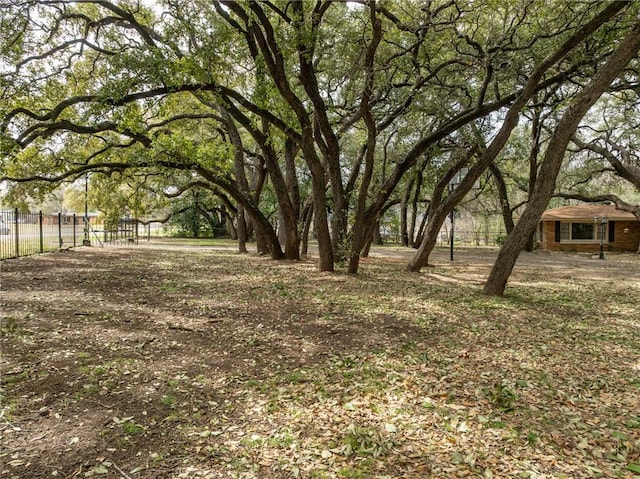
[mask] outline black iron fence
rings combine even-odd
[[[15,258],[21,256],[25,256],[87,244],[101,246],[128,243],[138,243],[139,237],[148,238],[148,233],[145,227],[136,219],[122,219],[115,228],[106,228],[103,224],[97,223],[95,217],[85,219],[82,215],[58,213],[54,214],[32,213],[26,213],[15,210],[0,210],[0,259]]]
[[[486,248],[495,249],[501,246],[504,242],[506,235],[503,230],[478,231],[468,230],[456,230],[454,236],[454,244],[459,247],[477,249],[481,249]],[[442,247],[449,246],[451,241],[451,232],[444,229],[438,233],[436,241],[436,246]],[[386,243],[395,243],[400,244],[400,238],[399,234],[386,234],[382,237]]]
[[[456,230],[454,234],[454,244],[461,247],[474,248],[486,248],[484,247],[495,248],[501,246],[504,242],[506,235],[503,230],[489,231],[482,231],[478,230],[474,231],[468,230]],[[444,231],[444,230],[439,233],[437,241],[437,246],[445,246],[450,245],[451,239],[451,235],[449,231]]]

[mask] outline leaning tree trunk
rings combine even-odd
[[[532,124],[532,140],[529,158],[529,189],[528,194],[531,195],[538,175],[538,159],[540,147],[540,136],[542,129],[541,111],[539,107],[534,108],[534,114]],[[525,245],[525,249],[530,252],[535,249],[535,229],[528,239]]]
[[[423,239],[416,251],[416,253],[407,266],[407,270],[413,272],[419,272],[421,268],[428,265],[428,258],[436,243],[442,225],[454,207],[454,204],[444,205],[441,204],[430,213],[429,218]]]
[[[231,116],[227,110],[220,106],[218,109],[224,122],[231,143],[234,149],[234,172],[238,188],[243,194],[249,196],[250,194],[249,186],[244,169],[245,165],[245,160],[244,149],[241,136]],[[247,240],[247,232],[244,207],[238,202],[236,211],[237,229],[238,253],[248,253],[246,244]]]
[[[488,295],[502,295],[517,259],[531,234],[535,231],[540,218],[553,194],[558,173],[568,144],[583,117],[626,66],[636,55],[640,47],[640,21],[633,28],[619,45],[597,75],[573,100],[557,125],[549,142],[531,198],[520,220],[500,251],[482,293]]]
[[[503,220],[507,235],[511,233],[515,225],[513,218],[508,196],[507,186],[503,175],[499,168],[494,162],[489,167],[496,184],[499,196],[501,207],[501,211]]]
[[[325,192],[326,183],[324,169],[321,163],[315,155],[315,146],[307,133],[303,138],[303,143],[305,143],[304,153],[307,158],[312,155],[312,160],[308,160],[307,163],[311,171],[314,223],[315,231],[318,244],[318,255],[319,257],[318,268],[320,272],[334,272],[334,254],[329,226],[329,222]]]
[[[418,207],[424,179],[423,170],[424,166],[421,165],[418,169],[416,183],[413,197],[411,205],[411,217],[409,231],[410,231],[409,242],[411,247],[417,248],[420,243],[420,228],[418,228],[418,232],[416,235],[416,226],[418,219]]]
[[[295,260],[299,259],[299,239],[297,225],[297,217],[298,207],[293,202],[289,192],[293,192],[293,185],[289,182],[287,182],[278,164],[277,155],[270,143],[268,137],[255,131],[256,137],[263,152],[272,186],[278,202],[279,210],[280,228],[281,236],[280,241],[285,245],[285,258]],[[268,126],[263,119],[263,129],[267,132]],[[295,171],[290,174],[295,175]]]
[[[237,241],[239,240],[238,230],[235,225],[231,217],[223,216],[223,221],[225,225],[225,228],[227,232],[232,240]],[[246,224],[245,226],[245,237],[246,235]],[[242,252],[240,247],[238,252]]]
[[[412,241],[413,237],[413,232],[409,232],[408,227],[408,205],[411,191],[413,187],[414,181],[412,176],[407,183],[405,191],[402,199],[400,211],[400,226],[401,242],[402,246],[409,247]]]
[[[421,222],[416,234],[414,244],[416,245],[416,249],[422,243],[426,229],[426,225],[430,215],[431,207],[430,200],[421,220]]]
[[[407,270],[413,272],[419,272],[422,267],[428,265],[428,260],[429,256],[436,244],[439,232],[447,217],[476,181],[470,182],[467,177],[471,178],[474,174],[479,177],[480,171],[474,173],[471,169],[462,183],[443,200],[444,192],[451,180],[458,171],[467,164],[475,153],[477,149],[474,147],[465,152],[463,156],[445,174],[437,183],[433,191],[428,211],[428,220],[416,252],[410,261],[407,266]]]
[[[371,6],[369,10],[372,30],[372,37],[370,42],[367,46],[364,62],[364,66],[366,73],[366,80],[360,104],[360,112],[367,128],[367,140],[364,160],[365,168],[361,180],[358,195],[355,218],[352,233],[352,242],[349,249],[349,273],[355,274],[358,270],[361,252],[370,245],[373,229],[377,226],[379,217],[366,217],[368,193],[373,177],[377,139],[377,127],[370,108],[370,101],[373,95],[374,63],[375,54],[382,37],[382,26],[381,21],[376,15],[376,9]]]

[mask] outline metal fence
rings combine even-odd
[[[503,230],[480,231],[460,230],[455,230],[454,241],[456,246],[465,248],[476,249],[495,249],[500,247],[504,242],[506,235]],[[438,233],[436,241],[436,246],[443,247],[450,246],[451,236],[449,231],[444,229]],[[400,234],[387,234],[383,236],[385,243],[400,244]]]
[[[482,231],[456,230],[454,234],[454,243],[461,247],[474,248],[478,249],[485,248],[498,248],[504,241],[506,235],[502,230],[492,231]],[[442,231],[438,234],[437,245],[440,246],[446,246],[450,244],[451,238],[450,232],[446,231]]]
[[[125,243],[137,243],[140,236],[147,238],[148,234],[138,220],[132,219],[121,220],[116,228],[107,229],[101,224],[94,223],[95,217],[88,221],[81,215],[57,213],[58,214],[26,213],[16,210],[0,210],[0,259],[15,258],[21,256],[26,256],[66,248],[74,247],[84,244],[90,244],[101,246]]]

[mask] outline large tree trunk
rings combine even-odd
[[[308,248],[311,225],[313,218],[313,203],[311,202],[304,207],[302,214],[303,222],[303,226],[301,242],[301,249],[300,253],[301,257],[307,257],[308,253]]]
[[[423,184],[424,179],[423,172],[425,166],[424,163],[418,167],[415,188],[411,206],[411,218],[409,230],[410,231],[409,242],[411,247],[418,247],[421,241],[420,236],[420,229],[423,228],[424,223],[422,220],[417,232],[416,231],[416,226],[418,219],[418,207]]]
[[[418,272],[423,267],[428,265],[428,259],[431,252],[436,244],[439,233],[443,223],[449,215],[453,206],[440,205],[430,213],[424,237],[414,256],[407,266],[407,271]]]
[[[318,246],[319,260],[318,269],[322,272],[330,272],[334,271],[334,255],[330,232],[326,206],[324,182],[320,184],[320,181],[312,181],[313,185],[314,209],[314,222]]]
[[[281,236],[279,239],[284,246],[285,252],[285,258],[295,260],[299,259],[299,241],[297,225],[297,213],[289,195],[287,184],[278,165],[276,154],[272,147],[270,146],[266,137],[261,137],[260,141],[270,179],[278,202],[279,208],[280,230]]]
[[[231,232],[232,238],[237,239],[238,243],[238,253],[249,253],[246,245],[248,237],[247,232],[247,226],[245,216],[244,209],[242,205],[238,204],[237,209],[237,213],[236,217],[237,227]]]
[[[443,201],[444,192],[451,180],[459,170],[467,164],[476,151],[475,148],[464,153],[463,157],[458,160],[452,169],[449,169],[443,177],[439,180],[434,189],[428,212],[428,220],[425,232],[414,256],[407,266],[407,271],[418,272],[424,266],[428,266],[428,258],[436,243],[442,225],[451,212],[474,183],[470,183],[467,187],[464,180],[453,192],[450,192],[446,199]],[[466,176],[472,175],[471,170]],[[475,173],[479,176],[481,173]]]
[[[258,254],[270,254],[273,248],[270,248],[268,240],[269,234],[265,233],[266,223],[272,229],[271,225],[266,219],[258,221],[252,215],[252,228],[256,243],[256,250]],[[265,161],[263,157],[261,156],[255,160],[259,160],[252,172],[251,183],[251,189],[253,192],[253,197],[255,204],[259,204],[260,199],[267,177],[267,171],[264,165]],[[276,248],[281,249],[279,241]],[[278,240],[278,239],[274,231],[275,240]],[[262,227],[259,225],[261,224],[265,225]]]
[[[507,186],[501,171],[495,163],[491,163],[489,168],[495,181],[499,196],[501,207],[501,211],[503,220],[507,235],[511,233],[515,225],[513,220],[512,213],[509,201]]]
[[[531,142],[531,146],[529,158],[529,188],[528,195],[532,195],[534,186],[536,183],[538,171],[538,159],[540,147],[540,138],[542,127],[541,111],[539,107],[534,108],[534,114],[532,122]],[[525,247],[526,251],[532,252],[535,248],[535,229],[526,242]]]
[[[550,140],[540,169],[533,193],[521,218],[499,253],[483,291],[486,295],[502,295],[517,259],[531,234],[535,231],[540,218],[554,191],[557,177],[568,144],[583,117],[625,67],[636,55],[640,47],[640,21],[633,28],[602,67],[597,75],[573,100],[558,123]]]
[[[380,246],[384,245],[384,240],[380,232],[380,220],[377,220],[374,228],[372,237],[371,239],[371,243],[375,245]]]
[[[278,163],[277,155],[270,143],[270,138],[260,132],[256,132],[254,136],[259,143],[264,155],[269,175],[279,206],[279,213],[281,230],[285,248],[285,258],[295,260],[299,259],[299,240],[297,224],[297,214],[298,210],[291,197],[289,191],[293,193],[297,190],[292,183],[291,176],[295,177],[295,171],[289,173],[289,182],[283,174]],[[268,132],[269,126],[263,119],[263,130]]]
[[[250,195],[249,185],[245,172],[245,162],[244,149],[241,137],[233,119],[227,110],[222,107],[217,107],[224,122],[230,141],[234,148],[234,172],[239,191],[247,196]],[[244,209],[241,204],[237,203],[237,217],[238,251],[243,254],[248,252],[246,244],[247,240],[246,222],[245,218]]]
[[[414,244],[417,248],[422,242],[425,234],[426,226],[428,220],[430,215],[431,207],[430,201],[422,218],[415,237]]]
[[[303,153],[311,172],[313,204],[314,222],[315,231],[318,244],[318,252],[319,258],[318,269],[322,272],[330,272],[334,271],[334,254],[329,226],[329,222],[325,192],[326,186],[325,171],[315,151],[315,146],[311,132],[304,132],[302,141],[303,143]]]
[[[412,176],[407,183],[402,199],[400,213],[400,226],[401,242],[402,246],[409,247],[412,242],[413,236],[413,231],[408,231],[408,205],[411,191],[413,187],[414,183],[414,179]]]
[[[382,25],[380,19],[376,15],[376,9],[371,5],[369,10],[372,30],[372,37],[370,42],[367,46],[364,63],[366,74],[366,81],[360,104],[360,111],[367,128],[367,144],[365,154],[365,167],[359,190],[356,213],[352,235],[352,244],[350,245],[349,272],[354,274],[358,271],[360,255],[370,241],[379,216],[367,217],[366,210],[369,187],[372,182],[378,131],[370,107],[370,100],[373,94],[374,64],[375,53],[382,38]]]
[[[268,220],[262,213],[252,198],[248,198],[239,191],[237,184],[232,178],[220,176],[202,167],[195,167],[194,171],[213,184],[217,185],[225,191],[235,200],[241,203],[251,217],[256,231],[256,237],[261,234],[264,239],[266,249],[257,251],[264,253],[270,253],[273,259],[282,259],[284,255],[277,237],[277,234]]]
[[[249,188],[244,173],[244,151],[242,147],[241,138],[230,115],[233,115],[242,124],[260,146],[271,182],[278,202],[280,224],[278,240],[285,245],[285,258],[290,259],[299,259],[299,242],[297,226],[297,209],[289,195],[289,191],[297,192],[297,186],[286,180],[279,165],[276,153],[271,143],[272,139],[269,135],[269,126],[266,120],[262,119],[262,130],[256,128],[249,118],[229,102],[227,109],[220,109],[236,153],[236,172],[241,188]],[[286,168],[290,168],[292,159],[287,158]],[[288,175],[295,177],[295,170]]]
[[[231,239],[235,241],[239,240],[238,229],[235,225],[233,218],[228,212],[223,210],[221,211],[222,221],[224,223],[226,231],[227,231]],[[245,225],[245,231],[246,229],[246,223]]]

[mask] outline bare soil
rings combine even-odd
[[[632,477],[640,452],[640,306],[640,261],[636,255],[608,255],[604,262],[585,255],[531,253],[521,256],[505,299],[486,299],[478,293],[496,252],[456,251],[456,261],[449,263],[447,250],[434,253],[431,266],[418,275],[403,272],[411,251],[392,247],[374,249],[359,275],[316,273],[314,261],[278,262],[256,255],[237,255],[233,245],[195,246],[171,240],[126,248],[80,248],[0,263],[1,375],[0,478],[98,477],[119,478],[265,477]]]

